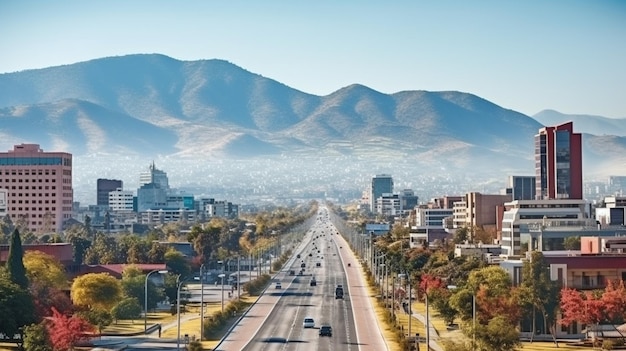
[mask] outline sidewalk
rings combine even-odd
[[[432,323],[429,321],[428,325],[429,331],[429,340],[428,345],[430,349],[437,351],[444,351],[444,349],[440,346],[438,342],[439,338],[439,334]],[[412,316],[419,320],[422,324],[426,326],[426,315],[412,311]],[[432,314],[431,317],[432,319]]]

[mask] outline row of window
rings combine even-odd
[[[8,186],[4,188],[8,190],[56,190],[56,186],[30,186],[32,187],[26,186],[12,186],[10,187]],[[0,190],[2,187],[3,186],[0,186]]]
[[[11,207],[11,211],[13,212],[18,211],[37,211],[54,212],[56,211],[56,207],[45,207],[45,211],[42,207],[37,208],[35,207],[30,208],[28,207]],[[40,218],[44,215],[40,214],[37,214],[39,215],[35,215],[32,217],[40,217]],[[15,213],[10,216],[15,217]],[[18,215],[23,216],[23,213]]]
[[[21,165],[30,166],[35,166],[58,165],[71,166],[71,159],[67,158],[57,157],[9,157],[5,156],[5,157],[0,158],[0,166],[17,166]]]
[[[48,176],[49,175],[56,175],[56,170],[50,170],[44,169],[46,170],[6,170],[4,171],[4,175],[27,175],[25,176],[31,175],[35,176],[36,175],[40,175],[38,176],[44,175]],[[1,170],[0,174],[2,174]]]
[[[5,183],[29,183],[29,179],[31,183],[50,183],[48,182],[56,183],[56,179],[54,178],[35,178],[31,179],[25,178],[20,178],[18,179],[14,178],[12,179],[8,179],[4,180]],[[0,180],[0,184],[1,182],[2,184],[3,180],[1,177]]]
[[[31,201],[30,203],[33,204],[37,204],[37,203],[41,204],[56,203],[56,200],[30,200]],[[11,200],[10,203],[13,204],[29,204],[29,202],[29,200]]]

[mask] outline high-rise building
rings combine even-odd
[[[148,171],[140,173],[140,186],[147,184],[153,183],[158,185],[161,189],[165,189],[165,190],[169,189],[168,178],[166,172],[162,171],[163,170],[156,169],[154,161],[150,166]]]
[[[372,178],[369,198],[370,202],[370,211],[375,212],[376,208],[377,199],[384,194],[393,194],[393,180],[391,175],[381,174]]]
[[[536,195],[536,199],[583,199],[582,167],[582,142],[581,133],[573,133],[573,123],[569,122],[557,126],[541,128],[535,138]]]
[[[97,179],[97,205],[104,207],[109,207],[109,193],[118,189],[123,189],[123,183],[121,180],[105,179]]]
[[[14,146],[13,150],[0,153],[0,188],[7,189],[7,211],[14,224],[26,226],[32,232],[40,234],[62,231],[64,221],[71,218],[73,199],[72,174],[72,155],[64,152],[44,152],[38,144],[21,144]]]

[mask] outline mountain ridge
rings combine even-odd
[[[309,157],[340,155],[373,160],[407,159],[423,172],[430,172],[443,168],[451,172],[467,172],[468,168],[487,173],[533,171],[534,136],[543,122],[561,120],[569,115],[542,112],[532,117],[500,106],[473,94],[453,91],[406,90],[387,95],[360,84],[352,84],[324,96],[309,94],[247,70],[225,60],[180,61],[161,54],[139,54],[103,58],[55,67],[0,74],[0,146],[9,149],[20,142],[38,143],[46,150],[67,151],[79,156],[101,152],[133,154],[148,159],[161,155],[190,160],[201,158],[230,159],[296,156]],[[616,136],[584,134],[584,169],[599,171],[598,166],[624,161],[626,127],[623,120],[607,121],[599,117],[593,123],[575,122],[575,132],[618,131]],[[609,146],[612,152],[602,151]]]

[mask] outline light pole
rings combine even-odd
[[[223,313],[224,309],[224,280],[225,274],[223,273],[221,274],[219,274],[218,277],[221,278],[221,310]]]
[[[184,281],[180,280],[182,281],[178,281],[177,292],[177,350],[180,350],[180,299],[180,290],[184,282]],[[180,275],[179,274],[178,279],[180,279]]]
[[[204,314],[204,288],[203,284],[204,278],[204,264],[201,264],[200,271],[200,279],[201,295],[201,299],[200,324],[200,340],[201,342],[203,338]]]
[[[241,274],[240,265],[240,256],[238,256],[237,259],[237,284],[238,296],[238,300],[240,300],[241,292],[240,294],[241,285],[240,272]]]
[[[144,307],[144,334],[148,333],[147,332],[147,326],[148,300],[148,279],[151,274],[156,273],[163,274],[169,272],[166,270],[154,270],[149,272],[146,276],[145,281],[145,286]]]

